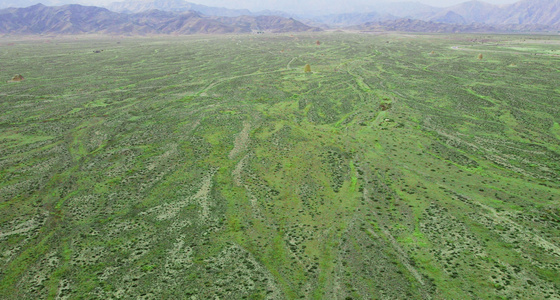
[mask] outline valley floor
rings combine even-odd
[[[560,299],[560,78],[557,36],[360,34],[327,32],[314,34],[198,36],[180,37],[130,37],[0,38],[0,142],[0,296],[7,299],[137,298],[142,299]],[[20,82],[6,82],[19,73],[26,79]],[[307,63],[313,72],[303,72]]]

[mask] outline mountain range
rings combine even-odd
[[[216,16],[235,17],[248,15],[251,16],[265,16],[270,15],[286,17],[290,17],[293,15],[280,11],[274,11],[268,10],[253,12],[247,9],[232,9],[220,7],[214,7],[192,3],[182,0],[155,0],[151,1],[135,1],[115,2],[105,7],[112,11],[126,13],[137,13],[155,9],[165,11],[173,11],[177,12],[192,11],[196,11],[209,16]]]
[[[370,22],[354,26],[348,27],[350,29],[365,31],[394,31],[413,32],[436,33],[467,33],[471,32],[484,33],[530,32],[537,32],[550,31],[551,27],[549,26],[533,24],[505,24],[493,25],[477,23],[464,24],[441,23],[437,22],[402,18],[401,19]]]
[[[501,24],[530,25],[546,25],[558,28],[560,25],[560,0],[524,0],[508,5],[499,6],[477,1],[471,1],[447,8],[434,15],[422,17],[418,19],[437,21],[447,23],[465,23]]]
[[[494,5],[478,1],[470,1],[446,8],[438,8],[416,3],[397,3],[389,4],[384,7],[372,7],[370,12],[343,14],[317,17],[313,20],[336,26],[349,26],[363,24],[369,22],[379,22],[402,19],[410,19],[436,23],[457,24],[475,24],[500,25],[499,27],[505,28],[509,26],[517,28],[525,26],[510,26],[514,25],[526,25],[525,28],[529,25],[536,25],[547,26],[555,29],[560,28],[560,0],[524,0],[508,5]]]
[[[497,25],[501,28],[513,27],[519,28],[532,26],[510,26],[514,25],[539,25],[554,28],[560,28],[560,0],[524,0],[508,5],[494,5],[475,0],[444,8],[434,7],[416,2],[406,2],[369,4],[363,8],[361,13],[352,13],[334,14],[319,16],[305,15],[291,15],[287,13],[276,11],[263,11],[255,13],[248,10],[240,10],[212,7],[195,4],[182,0],[164,0],[142,1],[115,2],[107,7],[111,10],[119,12],[136,13],[151,9],[157,9],[167,11],[183,11],[194,10],[210,16],[273,15],[288,17],[293,17],[305,21],[309,24],[315,25],[322,24],[332,27],[341,27],[354,26],[374,22],[382,22],[411,19],[436,23],[467,25],[477,23],[474,27],[481,26],[480,24]]]
[[[523,0],[513,4],[499,6],[477,1],[471,1],[445,8],[437,8],[418,3],[405,2],[382,5],[369,5],[370,12],[337,14],[322,16],[292,16],[286,13],[270,11],[252,12],[248,10],[230,9],[200,5],[181,0],[153,0],[151,1],[131,1],[114,3],[105,8],[72,4],[60,6],[47,6],[39,4],[24,8],[9,8],[0,10],[0,34],[70,34],[93,33],[124,34],[158,34],[243,33],[261,31],[277,33],[284,32],[320,31],[320,28],[343,28],[367,31],[387,30],[421,32],[496,32],[519,31],[547,31],[560,29],[560,0]]]
[[[26,8],[11,8],[0,10],[0,34],[71,34],[94,33],[117,34],[179,34],[216,33],[220,34],[229,33],[247,33],[257,31],[263,31],[275,33],[284,32],[319,31],[322,29],[311,27],[293,19],[276,16],[208,17],[195,11],[175,12],[152,10],[131,14],[113,12],[105,8],[78,5],[74,4],[52,7],[37,4]]]

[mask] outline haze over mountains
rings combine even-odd
[[[177,34],[216,33],[220,34],[229,33],[247,33],[257,31],[266,31],[275,33],[286,32],[317,31],[321,29],[308,26],[296,20],[275,16],[212,17],[206,17],[195,11],[179,12],[169,12],[157,10],[151,10],[133,14],[115,13],[104,8],[75,5],[69,5],[50,7],[38,4],[27,8],[12,8],[0,10],[0,33],[21,34],[71,34],[94,33],[119,34]]]
[[[232,9],[220,7],[214,7],[192,3],[182,0],[156,0],[152,1],[134,1],[114,2],[107,6],[108,9],[116,12],[131,13],[136,13],[155,9],[165,11],[174,11],[178,12],[187,11],[196,11],[208,16],[219,16],[232,17],[252,15],[273,15],[286,17],[291,15],[281,11],[272,11],[268,10],[264,11],[253,12],[247,9]]]
[[[112,3],[105,8],[76,5],[68,5],[52,7],[36,5],[25,8],[12,8],[0,10],[0,33],[21,34],[36,34],[55,33],[66,34],[89,33],[162,34],[226,33],[243,33],[259,31],[276,32],[295,32],[321,30],[316,27],[329,28],[344,28],[362,30],[388,30],[430,32],[483,32],[506,31],[539,31],[560,29],[560,0],[524,0],[508,5],[494,5],[478,1],[470,1],[446,8],[439,8],[415,2],[372,4],[367,7],[372,11],[315,16],[311,14],[295,15],[277,11],[266,11],[252,12],[246,9],[233,9],[207,6],[180,0],[155,0],[151,1],[129,1]],[[9,0],[0,3],[3,6],[14,1]],[[59,3],[67,0],[51,0]]]
[[[370,12],[323,16],[314,18],[317,21],[333,25],[343,26],[356,25],[368,22],[395,20],[403,18],[431,22],[453,24],[470,24],[474,23],[494,25],[544,25],[556,28],[560,27],[560,0],[523,0],[516,3],[508,5],[494,5],[478,1],[471,1],[445,8],[438,8],[416,3],[398,3],[390,4]]]

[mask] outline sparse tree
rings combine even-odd
[[[481,60],[483,59],[483,54],[481,53],[478,55],[478,59]]]
[[[316,42],[317,47],[318,46],[322,44],[321,43],[318,39]]]
[[[310,73],[311,72],[311,68],[309,64],[306,64],[304,68],[304,72],[306,73]]]

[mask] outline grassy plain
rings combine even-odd
[[[560,299],[560,57],[556,54],[560,41],[557,36],[485,35],[424,35],[324,33],[293,35],[159,37],[83,37],[20,39],[0,38],[0,246],[0,297],[8,299],[136,298],[147,299]],[[24,75],[24,82],[7,83],[16,74]],[[310,64],[313,73],[304,73],[305,64]]]

